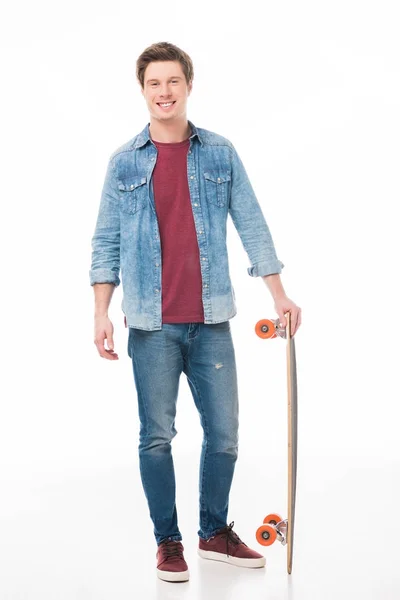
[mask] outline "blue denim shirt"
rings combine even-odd
[[[142,132],[113,152],[110,157],[102,192],[96,226],[92,241],[92,259],[90,273],[90,284],[103,283],[123,284],[122,308],[128,326],[146,330],[158,330],[162,328],[162,251],[154,198],[152,174],[157,158],[157,149],[149,135],[149,122]],[[210,324],[226,321],[236,314],[235,294],[230,279],[226,241],[227,217],[229,213],[251,263],[247,273],[254,277],[280,273],[284,265],[278,260],[269,229],[242,162],[232,143],[227,139],[206,129],[196,128],[192,122],[188,121],[192,131],[187,160],[187,172],[191,203],[200,256],[202,295],[205,323]]]

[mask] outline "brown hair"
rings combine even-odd
[[[151,62],[160,61],[178,61],[181,65],[188,85],[193,80],[194,74],[193,64],[191,59],[188,54],[173,44],[168,42],[160,42],[153,44],[144,50],[137,60],[136,65],[136,76],[143,90],[144,87],[144,76],[146,68]]]

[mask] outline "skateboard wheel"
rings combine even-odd
[[[275,541],[277,537],[277,532],[273,525],[268,524],[264,524],[257,529],[256,534],[256,538],[259,543],[264,546],[268,546],[272,545]]]
[[[264,524],[269,524],[276,525],[283,520],[281,516],[278,514],[273,513],[266,516],[263,521]]]
[[[268,319],[264,319],[257,322],[255,326],[255,331],[258,337],[265,339],[277,337],[275,326],[274,322]]]

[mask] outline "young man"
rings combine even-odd
[[[301,309],[285,295],[279,274],[284,266],[277,258],[271,235],[240,158],[230,140],[208,130],[198,128],[186,117],[187,101],[192,89],[193,67],[190,57],[176,46],[166,42],[151,45],[138,57],[136,74],[150,114],[150,121],[142,131],[110,156],[92,246],[90,281],[95,293],[95,342],[100,356],[110,360],[118,360],[113,341],[113,326],[108,316],[108,307],[121,270],[125,324],[129,328],[128,354],[132,361],[140,421],[140,472],[157,543],[157,575],[165,581],[187,581],[190,575],[184,557],[175,504],[175,479],[170,442],[177,433],[174,426],[180,374],[185,373],[197,408],[204,433],[200,463],[199,492],[200,527],[198,552],[201,557],[245,567],[264,567],[265,558],[245,544],[233,530],[234,523],[227,524],[228,501],[238,450],[238,398],[235,359],[229,321],[236,313],[235,297],[229,274],[226,240],[226,225],[229,212],[250,260],[249,275],[262,277],[271,292],[282,326],[286,325],[285,313],[290,312],[293,336],[300,325]]]

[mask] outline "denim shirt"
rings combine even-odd
[[[157,158],[157,149],[150,136],[149,122],[142,132],[113,152],[109,159],[95,230],[92,240],[92,259],[90,273],[90,285],[97,283],[112,283],[117,286],[122,282],[123,295],[122,306],[127,326],[145,330],[160,330],[162,326],[162,250],[154,199],[152,174]],[[254,277],[280,273],[284,265],[278,260],[269,229],[242,162],[232,143],[227,139],[206,129],[197,128],[188,120],[191,130],[190,143],[187,159],[187,172],[190,198],[200,257],[204,319],[205,324],[214,324],[228,320],[237,313],[233,287],[230,278],[226,241],[227,217],[229,213],[250,261],[249,275]]]

